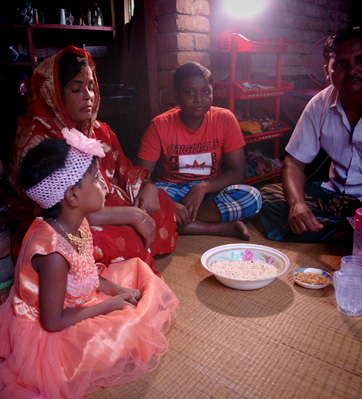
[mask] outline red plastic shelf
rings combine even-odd
[[[282,127],[275,130],[261,133],[253,134],[245,134],[243,133],[244,138],[246,143],[252,143],[266,140],[278,138],[283,136],[284,132],[290,130],[290,127],[285,123],[281,121],[278,122]]]
[[[278,38],[276,42],[251,41],[244,36],[240,34],[234,33],[235,34],[219,35],[211,36],[210,47],[211,51],[220,52],[230,52],[232,39],[236,40],[236,52],[243,52],[266,53],[264,52],[277,53],[286,52],[288,48],[288,45],[294,45],[294,42],[286,38]]]
[[[287,90],[293,89],[292,85],[285,81],[281,81],[281,87],[274,87],[266,89],[249,90],[242,86],[242,83],[255,83],[262,84],[266,86],[271,86],[275,85],[275,81],[252,81],[248,82],[244,81],[238,81],[234,83],[226,82],[215,82],[214,89],[214,98],[228,98],[229,89],[230,91],[234,86],[235,94],[235,99],[256,99],[261,98],[283,96]]]
[[[283,168],[280,169],[277,169],[273,171],[261,175],[255,176],[254,176],[245,180],[244,183],[250,184],[255,183],[264,182],[262,181],[269,180],[275,178],[275,179],[280,176],[281,176]]]

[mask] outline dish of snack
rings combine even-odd
[[[293,271],[292,276],[293,280],[298,284],[303,287],[311,289],[319,289],[324,288],[329,285],[332,281],[332,276],[327,272],[323,270],[315,268],[301,268]]]

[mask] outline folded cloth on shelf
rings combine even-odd
[[[273,171],[282,167],[283,164],[282,161],[277,158],[274,159],[264,156],[258,148],[254,151],[249,151],[246,158],[247,169],[246,174],[248,178],[250,177],[262,175]]]

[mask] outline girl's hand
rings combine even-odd
[[[69,265],[66,259],[60,253],[52,253],[48,255],[35,255],[32,260],[32,266],[35,272],[39,274],[39,307],[41,324],[45,330],[51,332],[60,331],[83,320],[100,315],[104,315],[115,310],[123,309],[126,306],[136,306],[141,297],[141,292],[136,289],[120,287],[112,282],[100,277],[100,291],[113,296],[109,299],[94,305],[74,308],[63,308],[66,289]]]
[[[113,299],[109,299],[112,301],[116,307],[114,310],[120,310],[127,306],[131,305],[135,307],[137,306],[137,304],[141,297],[141,293],[139,290],[130,288],[122,287],[120,287],[120,293],[112,298]]]
[[[192,187],[190,191],[186,194],[184,198],[182,198],[181,202],[186,208],[189,214],[192,221],[195,221],[196,219],[199,208],[204,199],[206,192],[206,182],[201,182]]]
[[[134,202],[134,206],[138,207],[146,212],[151,215],[158,211],[160,207],[157,187],[153,183],[149,182],[144,185],[144,187],[140,191]]]
[[[145,242],[145,250],[149,249],[151,245],[154,240],[156,233],[156,225],[154,220],[147,213],[143,212],[140,209],[140,218],[139,222],[133,223],[132,225],[137,232],[144,238]]]
[[[131,288],[124,287],[120,287],[120,291],[118,295],[123,295],[126,301],[132,303],[133,305],[137,305],[142,296],[142,294],[140,290]]]
[[[120,286],[109,280],[108,280],[101,276],[99,276],[99,285],[97,291],[102,292],[108,295],[112,296],[116,296],[121,294],[123,295],[127,295],[131,297],[131,303],[138,302],[140,299],[142,295],[140,290],[131,288],[123,287]]]

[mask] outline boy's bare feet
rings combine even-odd
[[[210,223],[202,222],[197,220],[192,222],[185,226],[178,226],[177,230],[179,234],[200,235],[214,235],[227,236],[238,237],[243,240],[248,241],[251,239],[251,235],[248,230],[244,223],[240,221],[227,222],[223,223]]]

